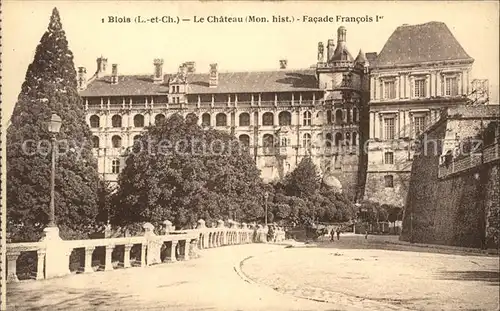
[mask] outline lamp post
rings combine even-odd
[[[269,195],[267,191],[264,193],[265,205],[265,225],[267,228],[268,218],[268,209],[267,202]]]
[[[50,205],[49,222],[48,227],[56,227],[55,220],[55,204],[54,200],[55,192],[55,173],[56,151],[57,146],[56,141],[56,135],[60,130],[62,122],[61,118],[56,114],[52,114],[50,122],[48,126],[48,130],[52,135],[51,162],[51,186],[50,201]]]

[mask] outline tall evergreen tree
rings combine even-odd
[[[320,179],[317,168],[310,157],[304,157],[298,165],[287,177],[285,182],[288,195],[295,196],[305,199],[314,196],[317,190],[319,190],[320,184]]]
[[[29,65],[23,85],[13,112],[7,134],[7,208],[8,228],[14,241],[38,240],[43,229],[48,223],[50,195],[50,182],[51,162],[50,149],[51,133],[47,130],[52,113],[58,114],[62,120],[61,132],[56,135],[59,150],[56,167],[55,190],[55,219],[63,238],[82,231],[94,221],[97,213],[97,202],[98,176],[96,162],[92,155],[91,132],[85,121],[83,103],[77,91],[77,82],[72,53],[69,49],[58,10],[54,8],[46,31],[37,47],[33,62]]]

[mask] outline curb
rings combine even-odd
[[[436,244],[430,244],[412,243],[396,242],[388,241],[384,241],[385,244],[393,245],[410,246],[422,248],[437,249],[452,251],[456,251],[465,253],[481,255],[494,256],[499,256],[499,253],[494,251],[490,252],[487,250],[474,249],[470,248],[465,248],[449,246]]]

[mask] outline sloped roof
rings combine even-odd
[[[374,65],[377,67],[401,65],[416,63],[458,60],[473,61],[453,35],[445,23],[439,22],[428,22],[428,23],[416,25],[406,25],[400,26],[395,30],[386,43],[378,56]]]
[[[218,83],[217,87],[209,87],[209,73],[187,74],[188,86],[187,94],[237,93],[252,92],[272,92],[305,91],[318,90],[318,84],[314,69],[305,69],[301,70],[285,70],[253,72],[220,72],[218,75]],[[112,84],[110,75],[90,82],[86,89],[81,92],[81,96],[120,96],[143,95],[164,95],[168,93],[168,84],[169,78],[174,75],[165,75],[163,83],[153,83],[152,75],[128,75],[119,77],[117,84]]]

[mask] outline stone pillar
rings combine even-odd
[[[114,249],[115,245],[106,245],[105,250],[105,266],[104,271],[111,271],[113,270],[112,261],[112,253]]]
[[[170,257],[167,259],[171,262],[175,262],[177,261],[176,254],[177,247],[178,243],[178,241],[172,241],[171,244]]]
[[[17,260],[20,255],[20,252],[10,252],[6,254],[7,260],[7,282],[17,282],[19,281],[17,275]]]
[[[133,246],[133,244],[128,244],[124,245],[124,257],[123,261],[124,265],[124,268],[128,268],[131,267],[130,258],[130,253]]]
[[[378,113],[374,113],[375,120],[374,125],[374,138],[381,138],[380,131],[380,118],[381,120],[379,113],[377,112]]]
[[[165,234],[169,234],[172,231],[174,231],[173,225],[171,224],[173,223],[168,220],[166,220],[163,222],[164,228],[164,232]]]
[[[44,273],[44,267],[46,251],[45,249],[40,249],[38,250],[37,251],[37,269],[36,280],[39,280],[44,279],[45,274]]]
[[[84,273],[90,273],[94,272],[93,268],[92,267],[92,257],[95,247],[91,246],[92,247],[85,247],[85,254],[84,269]]]
[[[45,278],[50,278],[62,276],[70,274],[69,265],[69,257],[72,250],[67,247],[64,242],[59,235],[59,229],[56,227],[48,227],[44,229],[44,236],[40,241],[45,244],[46,253],[45,258]]]
[[[154,226],[150,223],[144,223],[143,227],[145,231],[145,235],[144,236],[147,242],[147,251],[146,262],[147,266],[161,262],[160,258],[161,254],[161,247],[163,243],[158,241],[155,233],[154,232]]]
[[[148,242],[143,242],[145,243],[141,244],[141,264],[140,262],[141,267],[145,267],[146,265],[146,251],[147,245],[146,243]]]
[[[186,261],[190,259],[189,254],[190,241],[191,240],[187,239],[183,241],[182,254],[183,260],[185,260]]]

